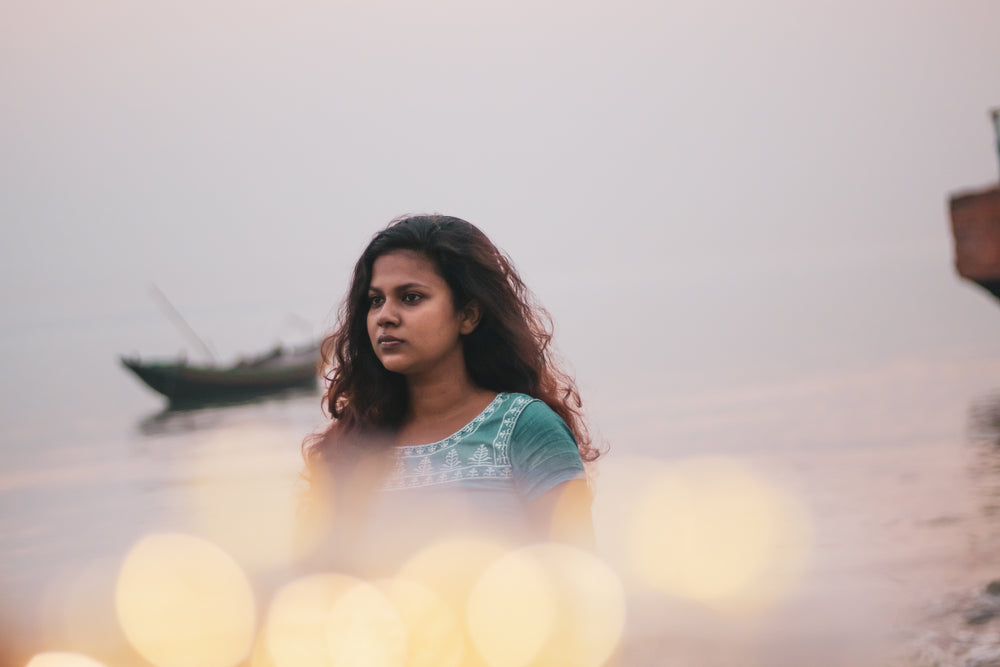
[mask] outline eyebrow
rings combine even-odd
[[[396,291],[404,291],[416,288],[429,289],[429,286],[418,282],[410,282],[392,288]],[[372,286],[369,286],[369,292],[381,292],[384,291],[380,288]]]

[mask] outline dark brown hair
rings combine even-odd
[[[303,444],[303,452],[309,467],[331,459],[340,444],[350,441],[386,442],[380,435],[398,430],[409,405],[405,377],[386,370],[374,354],[367,330],[368,292],[376,258],[395,250],[413,250],[427,256],[451,290],[454,308],[460,309],[475,300],[483,313],[476,329],[463,337],[464,359],[472,381],[478,386],[495,392],[520,392],[543,401],[566,422],[576,439],[583,461],[594,461],[600,454],[591,439],[581,413],[581,401],[574,380],[554,363],[551,350],[552,324],[549,314],[536,303],[509,259],[477,227],[459,218],[438,215],[420,215],[398,218],[374,236],[356,264],[349,292],[340,310],[338,328],[322,341],[321,350],[329,384],[323,398],[324,408],[333,420],[325,429],[310,436]]]

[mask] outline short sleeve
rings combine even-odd
[[[585,478],[584,468],[574,436],[564,421],[542,401],[534,400],[527,405],[519,416],[511,435],[509,452],[514,480],[519,493],[526,499],[535,500],[558,485],[569,480]]]

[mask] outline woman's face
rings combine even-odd
[[[411,378],[459,369],[464,374],[464,359],[460,335],[471,333],[476,323],[475,313],[468,311],[456,311],[451,290],[428,258],[420,252],[398,249],[379,256],[374,262],[368,296],[367,330],[375,354],[386,369]]]

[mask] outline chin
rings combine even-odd
[[[390,372],[405,375],[410,366],[400,360],[399,359],[388,359],[380,360],[383,367]]]

